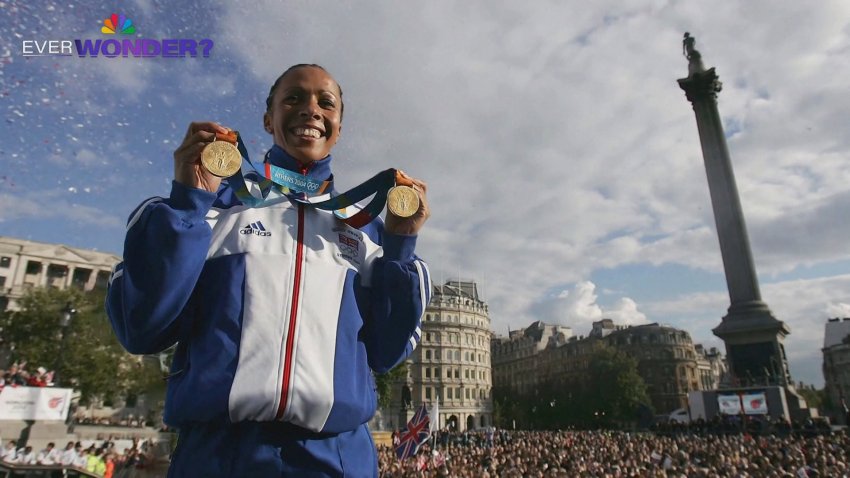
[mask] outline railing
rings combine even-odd
[[[71,478],[86,477],[96,478],[100,476],[77,468],[73,468],[60,465],[25,465],[0,462],[0,478]]]

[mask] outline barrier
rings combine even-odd
[[[96,478],[99,476],[83,470],[75,468],[67,467],[60,465],[22,465],[0,462],[0,478]]]

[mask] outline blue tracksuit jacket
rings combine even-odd
[[[118,339],[131,354],[157,353],[177,343],[166,399],[165,422],[182,430],[203,427],[205,436],[216,430],[258,421],[280,441],[281,435],[325,437],[358,432],[376,410],[376,393],[370,370],[385,372],[411,354],[420,337],[420,320],[432,292],[426,264],[414,255],[415,237],[385,234],[380,218],[358,230],[346,225],[330,214],[282,198],[254,208],[244,207],[225,183],[216,195],[174,182],[169,198],[149,198],[132,213],[128,223],[123,260],[112,273],[106,307]],[[297,162],[277,147],[268,155],[273,164],[298,172]],[[314,163],[305,174],[316,179],[330,179],[330,157]]]

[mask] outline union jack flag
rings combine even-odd
[[[420,445],[427,441],[430,435],[430,421],[426,406],[422,404],[408,423],[406,431],[401,434],[399,443],[396,447],[396,452],[399,460],[403,460],[416,454]]]

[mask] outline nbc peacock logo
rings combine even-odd
[[[101,32],[105,34],[114,34],[118,33],[128,35],[135,33],[135,27],[131,19],[127,18],[123,15],[119,15],[114,13],[108,18],[103,20],[104,25],[101,29]]]

